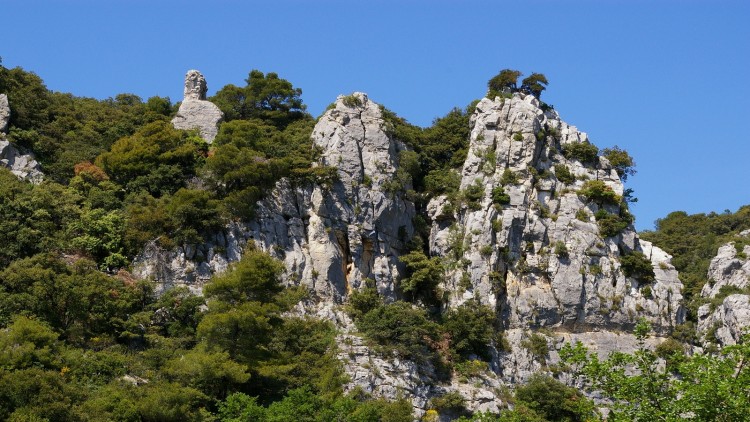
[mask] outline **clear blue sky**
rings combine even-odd
[[[634,205],[638,229],[652,229],[654,220],[672,211],[703,212],[733,210],[750,202],[750,137],[746,131],[750,120],[750,1],[652,1],[564,0],[536,1],[354,1],[155,1],[0,0],[0,53],[6,67],[20,66],[41,75],[50,89],[103,99],[126,91],[146,98],[157,94],[181,101],[183,73],[192,67],[204,72],[211,94],[227,83],[242,84],[250,70],[274,71],[301,89],[310,113],[317,116],[338,94],[361,90],[415,124],[424,126],[456,106],[463,107],[486,92],[486,81],[504,67],[547,74],[550,84],[542,99],[554,105],[564,119],[587,133],[599,147],[620,145],[636,158],[638,174],[628,183],[641,201]]]

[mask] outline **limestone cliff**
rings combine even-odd
[[[298,310],[330,319],[340,328],[340,356],[351,379],[350,386],[393,399],[405,391],[420,415],[430,398],[455,390],[465,398],[470,410],[496,410],[503,404],[497,387],[522,381],[558,360],[557,351],[567,341],[578,339],[604,355],[613,350],[632,350],[637,346],[634,337],[628,334],[640,317],[649,320],[658,333],[666,333],[682,321],[681,284],[667,254],[648,242],[640,240],[630,223],[616,233],[602,233],[596,219],[628,214],[619,200],[609,203],[592,200],[582,193],[589,181],[599,181],[617,198],[625,191],[616,171],[603,156],[586,161],[564,152],[573,145],[588,142],[587,135],[562,121],[554,110],[544,110],[532,95],[515,94],[511,97],[480,100],[472,117],[468,157],[460,170],[461,194],[432,198],[426,209],[430,223],[429,252],[446,260],[446,306],[456,306],[473,297],[496,310],[507,344],[496,344],[487,371],[475,379],[438,382],[430,368],[420,368],[412,362],[384,359],[366,347],[339,305],[369,278],[387,300],[399,299],[398,280],[404,275],[399,259],[406,241],[414,235],[415,206],[388,182],[396,178],[400,154],[408,148],[391,134],[380,107],[361,93],[339,98],[319,120],[311,136],[322,152],[319,164],[338,168],[338,180],[329,186],[315,185],[295,186],[282,179],[271,194],[257,204],[257,217],[249,224],[233,224],[204,245],[186,245],[168,252],[151,245],[133,262],[136,276],[153,279],[163,287],[184,283],[198,292],[205,281],[239,258],[248,240],[284,262],[286,284],[307,286],[313,297]],[[626,275],[622,257],[643,254],[654,276]],[[523,345],[539,329],[548,346],[548,357],[543,362]]]
[[[730,242],[719,248],[717,256],[712,259],[707,276],[708,282],[702,290],[701,296],[712,301],[701,306],[698,311],[698,331],[703,337],[704,342],[715,342],[720,346],[736,344],[750,326],[750,258],[750,245],[742,244],[735,246],[735,242]],[[750,239],[750,229],[740,233],[740,237]]]

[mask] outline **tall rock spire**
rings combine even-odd
[[[186,75],[185,79],[184,94],[184,99],[175,117],[172,121],[173,126],[178,129],[198,129],[201,137],[210,144],[216,136],[218,132],[219,123],[223,120],[223,114],[217,106],[206,99],[207,85],[204,77],[198,70],[189,70]]]

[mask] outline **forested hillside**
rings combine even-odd
[[[678,211],[659,221],[656,230],[640,235],[673,256],[638,240],[621,181],[634,174],[634,160],[618,146],[601,151],[539,98],[549,82],[536,72],[517,84],[521,72],[506,70],[489,81],[487,97],[451,111],[426,128],[417,127],[359,93],[338,98],[318,120],[306,112],[301,90],[276,74],[251,70],[244,86],[226,85],[210,99],[225,115],[211,144],[195,130],[176,130],[170,122],[180,106],[167,98],[121,94],[103,101],[50,91],[35,73],[0,65],[0,94],[6,94],[11,109],[8,130],[0,139],[38,159],[45,180],[33,184],[0,167],[0,419],[18,421],[409,421],[413,420],[530,421],[579,421],[602,419],[601,407],[612,409],[609,420],[739,420],[750,411],[750,350],[746,343],[702,352],[703,339],[696,330],[698,306],[720,299],[701,297],[711,260],[721,245],[734,241],[741,260],[748,240],[739,233],[750,227],[749,207],[733,213],[690,216]],[[210,255],[229,255],[227,247],[211,244],[229,226],[256,229],[283,201],[316,209],[287,211],[272,216],[287,225],[303,220],[308,241],[318,215],[323,215],[317,235],[334,243],[335,266],[346,284],[339,286],[311,263],[290,269],[291,246],[258,236],[240,246],[241,255],[197,290],[183,285],[157,291],[154,279],[135,277],[133,266],[147,248],[168,252],[194,250],[188,261],[206,262],[199,245],[210,244]],[[362,143],[380,135],[392,160],[366,163],[367,150],[358,143],[360,167],[349,175],[342,145],[320,146],[331,134],[354,133],[351,122],[361,123]],[[391,206],[410,219],[385,242],[374,232],[389,230],[366,219]],[[633,331],[630,353],[601,357],[594,340],[618,338],[623,331]],[[365,387],[401,377],[409,381],[386,389]],[[501,115],[520,116],[501,134]],[[393,271],[392,279],[375,270],[374,261]]]

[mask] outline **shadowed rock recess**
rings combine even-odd
[[[397,283],[406,273],[398,257],[405,253],[406,242],[414,236],[415,205],[401,193],[387,187],[399,168],[399,153],[408,147],[393,136],[379,106],[362,93],[339,98],[319,120],[311,136],[322,152],[319,164],[337,167],[339,179],[330,186],[294,187],[283,178],[266,198],[258,203],[255,221],[248,224],[233,223],[204,245],[188,245],[167,252],[152,244],[133,262],[136,276],[154,279],[161,289],[184,284],[197,292],[213,274],[226,270],[228,263],[238,260],[248,240],[284,262],[286,284],[305,286],[312,292],[299,311],[330,319],[339,327],[340,357],[351,379],[349,385],[393,400],[400,395],[410,398],[419,416],[425,411],[429,399],[452,391],[462,394],[470,411],[497,411],[503,404],[498,387],[528,379],[535,372],[546,370],[558,361],[557,351],[567,341],[578,340],[603,355],[613,350],[632,351],[638,343],[630,333],[639,318],[647,319],[662,336],[683,321],[681,284],[666,252],[639,238],[628,219],[616,233],[601,231],[602,220],[628,215],[622,204],[623,186],[614,168],[604,157],[582,157],[565,152],[588,143],[587,135],[561,120],[556,111],[543,109],[535,97],[516,92],[511,98],[481,99],[472,115],[468,157],[460,170],[461,192],[472,191],[470,200],[436,196],[427,203],[430,255],[444,258],[446,280],[440,287],[447,307],[455,307],[473,298],[495,310],[503,340],[494,345],[489,369],[473,378],[438,381],[434,368],[408,361],[383,357],[367,347],[341,306],[352,292],[362,289],[369,278],[387,302],[401,298]],[[542,360],[525,346],[532,336],[545,338],[548,355]],[[633,271],[622,264],[625,257],[640,257],[654,271]],[[596,180],[614,200],[604,200],[586,192]],[[658,336],[648,341],[657,344],[662,341]]]

